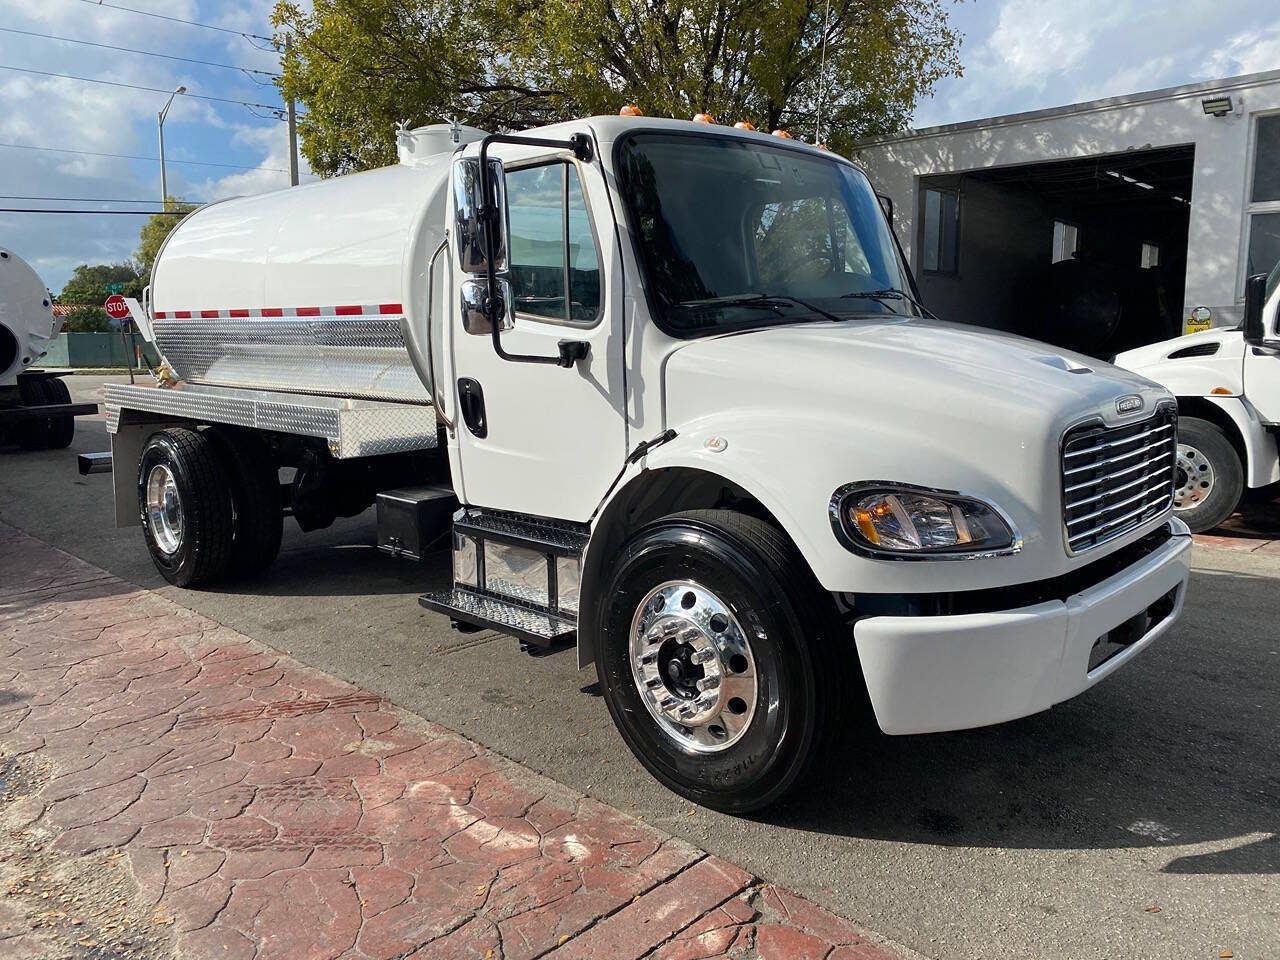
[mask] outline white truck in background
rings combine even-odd
[[[16,443],[24,450],[61,449],[70,446],[74,435],[74,417],[98,413],[97,404],[73,403],[70,392],[60,378],[69,371],[47,370],[37,366],[62,328],[62,322],[53,315],[51,294],[33,267],[10,249],[0,246],[0,446]]]
[[[1280,493],[1280,288],[1280,263],[1267,275],[1258,275],[1247,279],[1245,320],[1240,327],[1213,329],[1120,353],[1113,362],[1161,384],[1177,398],[1180,414],[1174,511],[1196,533],[1216,528],[1236,510],[1247,490],[1261,494]]]
[[[157,570],[180,586],[261,574],[277,555],[285,513],[307,531],[376,505],[378,545],[387,553],[434,562],[437,543],[451,546],[452,585],[420,599],[462,627],[497,629],[540,647],[576,638],[579,667],[594,665],[608,709],[630,750],[663,784],[698,803],[737,813],[769,805],[800,780],[822,735],[848,735],[839,708],[865,687],[880,728],[895,735],[995,724],[1042,710],[1087,690],[1167,632],[1183,609],[1191,537],[1171,511],[1177,414],[1174,398],[1145,378],[1034,342],[929,319],[875,193],[854,163],[798,141],[707,124],[623,116],[590,118],[510,136],[440,125],[401,133],[400,164],[276,193],[216,203],[190,214],[166,240],[138,319],[180,381],[175,386],[107,388],[117,522],[141,525]]]

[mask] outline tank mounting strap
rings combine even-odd
[[[429,405],[190,384],[172,389],[142,386],[108,384],[104,391],[108,433],[117,432],[122,411],[134,411],[210,423],[218,423],[324,439],[335,458],[343,459],[433,448],[437,446],[437,424],[434,408]]]

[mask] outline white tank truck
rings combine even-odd
[[[16,443],[26,450],[69,447],[74,435],[74,417],[97,413],[97,404],[72,403],[69,389],[60,379],[67,371],[42,370],[33,366],[47,354],[50,343],[60,333],[61,323],[53,316],[51,295],[34,269],[10,249],[0,247],[0,445]]]
[[[1216,528],[1234,512],[1247,492],[1264,499],[1280,494],[1280,263],[1269,276],[1260,274],[1247,279],[1245,321],[1240,327],[1213,329],[1124,352],[1117,356],[1114,363],[1158,382],[1177,397],[1180,415],[1174,512],[1196,533]]]
[[[493,628],[540,647],[575,638],[579,667],[594,666],[608,707],[627,745],[659,781],[696,802],[739,813],[767,805],[798,782],[822,736],[845,733],[839,710],[864,686],[881,729],[902,734],[985,726],[1046,709],[1101,681],[1170,629],[1184,605],[1191,537],[1172,513],[1176,412],[1174,397],[1143,377],[1042,344],[930,319],[871,185],[853,162],[793,140],[706,124],[626,116],[585,119],[510,136],[442,126],[402,132],[400,164],[262,196],[221,202],[193,212],[167,239],[138,317],[181,382],[169,388],[108,387],[117,521],[140,524],[159,572],[181,586],[262,571],[275,557],[286,511],[306,530],[377,505],[378,544],[389,553],[452,565],[452,587],[420,598],[464,628]]]

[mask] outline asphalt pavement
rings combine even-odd
[[[444,617],[420,609],[416,596],[448,575],[444,554],[418,565],[378,554],[372,512],[306,536],[288,521],[281,559],[260,581],[197,592],[168,587],[154,572],[137,528],[113,528],[110,475],[77,476],[73,453],[107,449],[102,422],[81,419],[72,450],[31,453],[0,449],[0,520],[385,698],[804,895],[925,955],[952,958],[1159,958],[1280,956],[1280,609],[1280,556],[1198,548],[1187,608],[1175,630],[1139,659],[1085,695],[1037,716],[985,730],[894,739],[866,726],[853,726],[804,793],[758,819],[732,818],[688,805],[650,779],[615,734],[591,671],[576,671],[571,649],[533,658],[496,633],[455,634]],[[72,392],[91,397],[104,378],[75,377]]]

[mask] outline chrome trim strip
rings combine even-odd
[[[1093,464],[1082,467],[1077,467],[1063,471],[1064,476],[1078,473],[1088,470],[1098,469],[1098,467],[1120,462],[1171,442],[1174,438],[1167,438],[1118,456]]]
[[[1065,452],[1066,457],[1080,456],[1123,445],[1169,430],[1172,425],[1166,424],[1159,427],[1145,431],[1139,434],[1079,450],[1069,450]]]
[[[993,558],[1015,555],[1023,549],[1023,540],[1014,522],[1004,510],[985,498],[963,492],[892,481],[859,481],[843,485],[835,490],[828,504],[829,519],[837,539],[845,548],[858,555],[869,559],[903,561],[945,561]],[[912,553],[873,549],[855,540],[845,528],[842,518],[842,504],[853,494],[869,490],[925,494],[945,499],[975,502],[990,510],[1006,525],[1011,537],[1010,545],[1003,548],[972,551],[927,549]]]
[[[1145,460],[1138,464],[1115,471],[1089,481],[1082,482],[1065,488],[1063,493],[1069,493],[1087,487],[1099,484],[1150,465],[1157,462],[1169,454],[1163,453]]]

